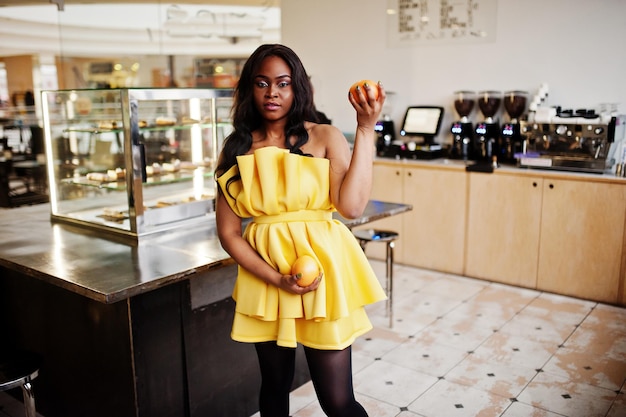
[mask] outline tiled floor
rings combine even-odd
[[[389,329],[383,302],[369,309],[375,329],[357,341],[353,348],[354,381],[357,398],[373,417],[626,417],[626,309],[488,282],[396,265],[394,272],[394,329]],[[310,382],[292,393],[291,410],[293,417],[323,417]],[[384,263],[371,261],[380,277],[384,277]]]
[[[626,417],[626,309],[530,290],[396,265],[394,272],[394,326],[389,330],[383,302],[368,308],[375,328],[357,341],[353,348],[355,395],[373,417]],[[292,392],[291,403],[292,417],[323,417],[310,382]],[[0,394],[0,417],[17,417],[23,415],[21,404]],[[371,261],[380,277],[384,277],[384,263]]]

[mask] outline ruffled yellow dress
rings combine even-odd
[[[244,231],[244,237],[250,244],[270,265],[283,274],[289,274],[294,261],[301,255],[309,255],[317,260],[323,273],[323,278],[317,290],[300,296],[286,292],[257,278],[253,272],[240,267],[233,293],[236,306],[231,336],[236,341],[255,343],[275,340],[279,346],[296,347],[298,343],[312,348],[333,350],[346,348],[359,336],[370,330],[372,326],[364,309],[365,305],[386,299],[386,295],[356,239],[345,225],[331,216],[335,210],[330,200],[329,160],[293,154],[287,150],[274,147],[263,147],[250,154],[237,157],[237,164],[216,179],[230,206],[239,217],[252,219]],[[227,180],[238,174],[242,177],[226,188]]]

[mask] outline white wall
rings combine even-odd
[[[386,89],[394,92],[392,117],[398,129],[408,105],[442,105],[447,111],[439,141],[451,141],[448,130],[451,122],[457,118],[453,108],[453,92],[457,90],[527,90],[532,96],[543,81],[550,85],[549,105],[560,105],[566,108],[599,108],[600,103],[620,102],[620,112],[626,113],[626,0],[498,0],[496,42],[481,44],[447,44],[388,48],[386,37],[386,0],[281,0],[282,18],[282,42],[291,47],[299,54],[313,79],[318,107],[328,115],[339,128],[346,132],[355,131],[354,113],[347,99],[348,88],[356,80],[366,78],[382,81]],[[480,120],[480,113],[474,112],[474,120]]]

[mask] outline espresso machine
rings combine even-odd
[[[615,139],[617,117],[613,116],[600,116],[589,110],[580,110],[574,111],[557,108],[556,115],[547,120],[521,121],[520,126],[523,139],[523,153],[518,155],[519,165],[523,167],[584,172],[602,174],[611,166],[607,159],[611,145]]]
[[[523,140],[520,130],[520,118],[526,109],[528,93],[524,91],[506,91],[503,100],[503,105],[509,120],[502,124],[500,139],[498,146],[498,162],[507,163],[516,163],[515,154],[521,153]]]
[[[502,99],[502,93],[495,91],[481,91],[478,95],[478,106],[485,119],[478,123],[475,128],[474,147],[475,159],[481,161],[492,161],[494,156],[498,157],[498,142],[501,134],[499,123],[495,117],[499,110]]]
[[[455,91],[454,107],[460,119],[452,123],[451,130],[453,137],[452,145],[448,156],[453,159],[472,159],[473,155],[473,147],[474,127],[469,117],[474,107],[476,99],[476,93],[472,91]]]

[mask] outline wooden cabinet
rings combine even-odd
[[[622,267],[620,273],[620,280],[618,296],[619,297],[617,301],[620,305],[626,306],[626,227],[624,227],[624,239],[621,241],[624,242],[624,246],[622,249]]]
[[[539,243],[539,253],[537,289],[593,300],[616,303],[618,299],[623,248],[624,226],[626,219],[626,188],[623,184],[599,183],[584,181],[545,179],[543,183],[543,202],[541,214],[541,235]]]
[[[617,303],[620,281],[626,211],[626,187],[622,184],[570,179],[556,179],[550,176],[522,176],[514,174],[488,174],[471,173],[469,181],[469,190],[466,275],[500,282],[598,301]]]
[[[413,205],[412,211],[371,223],[363,227],[393,230],[399,232],[394,261],[407,265],[457,274],[596,301],[626,305],[626,183],[618,179],[602,176],[549,171],[502,168],[493,173],[467,172],[460,166],[424,162],[390,161],[375,161],[372,198]],[[370,244],[367,248],[368,257],[385,259],[385,245]]]
[[[371,223],[366,228],[388,229],[399,233],[395,251],[395,261],[404,264],[459,274],[463,273],[466,206],[466,178],[465,171],[458,168],[450,168],[415,166],[403,166],[399,164],[374,164],[372,199],[409,204],[413,205],[413,210],[403,214]],[[367,256],[378,259],[385,259],[384,245],[367,245]]]
[[[413,210],[403,217],[404,225],[402,232],[404,236],[403,247],[404,264],[452,273],[463,274],[466,216],[467,176],[464,169],[428,168],[404,168],[404,202],[413,206]]]
[[[469,276],[530,288],[536,288],[537,265],[540,230],[542,193],[541,192],[541,179],[508,175],[501,175],[478,173],[469,173],[468,220],[465,273]]]

